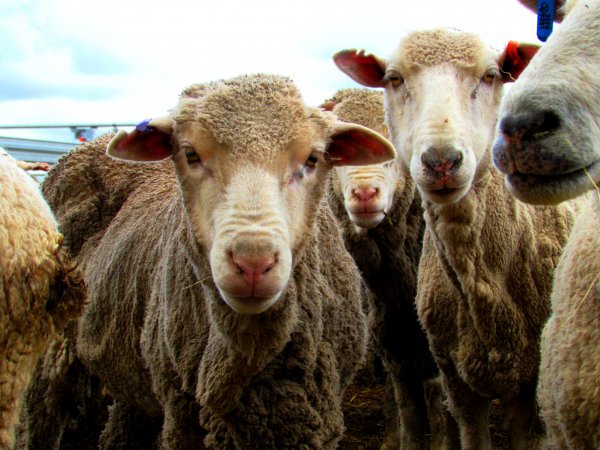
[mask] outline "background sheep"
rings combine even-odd
[[[600,375],[600,211],[597,188],[600,183],[600,89],[600,1],[573,1],[566,4],[567,17],[560,28],[556,30],[506,97],[501,113],[500,134],[494,147],[494,159],[500,170],[506,173],[505,182],[516,197],[531,203],[555,204],[593,189],[587,196],[592,198],[588,205],[584,203],[558,267],[552,295],[552,314],[542,334],[542,358],[538,396],[549,435],[549,446],[560,448],[600,448],[600,396],[597,388]]]
[[[108,145],[109,156],[138,161],[155,161],[171,156],[173,161],[143,166],[106,160],[103,145],[89,144],[67,155],[50,173],[43,189],[84,269],[89,287],[89,302],[80,325],[76,353],[93,373],[97,375],[115,398],[101,446],[140,446],[135,437],[149,439],[156,419],[162,423],[161,445],[168,448],[197,448],[204,436],[205,446],[217,448],[335,448],[343,430],[341,396],[363,354],[367,330],[360,304],[358,271],[344,246],[323,194],[331,165],[380,163],[395,156],[392,145],[366,127],[338,122],[330,115],[304,105],[297,90],[287,78],[257,75],[193,86],[184,91],[172,115],[143,124],[130,134],[120,133]],[[114,192],[116,197],[104,200],[110,212],[95,226],[86,214],[98,215],[97,191]],[[80,187],[82,177],[101,166],[94,185]]]
[[[390,135],[404,165],[415,181],[423,199],[426,223],[423,253],[419,269],[417,304],[419,317],[427,333],[434,357],[441,371],[450,410],[458,422],[462,448],[491,448],[489,425],[490,399],[499,397],[506,407],[509,437],[513,448],[536,448],[541,432],[535,397],[539,360],[539,335],[549,312],[549,299],[552,275],[573,220],[569,210],[522,205],[503,187],[502,178],[491,166],[491,151],[503,83],[516,78],[535,52],[534,48],[511,43],[500,56],[474,35],[445,30],[410,33],[388,61],[353,51],[340,52],[335,58],[338,65],[355,80],[367,86],[385,88],[386,119]]]
[[[15,430],[24,393],[30,380],[36,362],[49,343],[64,327],[68,320],[81,313],[85,296],[81,273],[65,255],[62,248],[62,237],[57,230],[56,223],[34,180],[19,167],[17,161],[5,154],[0,159],[0,259],[0,351],[0,449],[13,448]]]
[[[112,401],[98,378],[88,371],[76,355],[77,325],[73,324],[67,328],[63,336],[49,347],[36,369],[28,391],[22,421],[22,432],[18,437],[18,448],[37,450],[61,448],[97,447],[99,436],[107,418],[107,407]],[[86,254],[101,238],[129,195],[149,180],[172,172],[169,161],[153,164],[127,164],[104,156],[108,144],[114,135],[106,134],[89,143],[79,145],[78,151],[69,153],[65,158],[69,160],[69,170],[60,173],[64,185],[77,187],[59,191],[55,189],[51,190],[42,185],[45,195],[52,205],[64,236],[63,245],[64,251],[80,263],[79,267],[85,270]],[[53,180],[58,174],[50,171],[47,180]]]
[[[369,324],[375,350],[381,357],[393,387],[385,412],[395,412],[386,422],[386,430],[382,449],[428,447],[430,432],[427,399],[431,398],[431,392],[426,392],[425,384],[437,375],[438,371],[428,346],[427,338],[418,321],[414,300],[416,294],[418,265],[421,253],[424,220],[420,197],[415,192],[414,182],[402,174],[399,162],[395,160],[386,164],[354,167],[336,167],[333,173],[329,198],[332,209],[341,225],[346,246],[357,263],[368,289]],[[387,133],[384,121],[383,96],[381,92],[365,89],[343,89],[323,105],[332,111],[342,120],[366,126],[383,134]],[[398,407],[400,415],[400,429],[398,425]]]

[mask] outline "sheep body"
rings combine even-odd
[[[50,342],[65,326],[67,322],[81,312],[84,299],[84,291],[81,274],[62,251],[62,239],[51,211],[43,198],[35,181],[19,168],[16,161],[8,156],[1,156],[0,161],[0,231],[1,302],[0,311],[0,384],[0,448],[12,448],[15,440],[15,430],[23,398],[38,359]]]
[[[375,350],[381,357],[395,392],[395,398],[387,399],[399,413],[400,427],[391,425],[387,428],[382,448],[426,447],[431,431],[429,419],[435,416],[435,411],[428,411],[428,383],[439,374],[430,351],[426,336],[417,318],[415,303],[417,284],[417,271],[421,252],[424,223],[421,201],[413,181],[401,174],[399,164],[395,161],[381,166],[337,168],[333,173],[329,196],[331,207],[342,228],[346,246],[358,266],[368,290],[367,297],[369,316],[369,326]],[[383,99],[382,93],[366,89],[343,89],[325,103],[342,120],[366,126],[385,134]],[[362,228],[360,221],[353,218],[352,210],[371,209],[372,205],[352,199],[353,191],[367,186],[375,190],[375,196],[383,197],[385,217],[375,226]],[[353,209],[352,201],[359,204]]]
[[[392,146],[376,134],[355,125],[340,125],[330,116],[304,105],[295,87],[286,78],[256,75],[193,86],[183,92],[177,107],[169,117],[151,121],[149,128],[115,136],[108,146],[108,153],[127,159],[159,159],[152,151],[172,157],[174,163],[132,164],[108,160],[104,154],[106,141],[92,142],[61,159],[43,186],[74,252],[85,269],[90,301],[79,327],[76,353],[90,371],[99,377],[115,399],[100,445],[136,445],[141,433],[129,433],[128,425],[161,422],[160,443],[167,448],[195,448],[203,441],[210,448],[334,448],[342,434],[341,396],[363,356],[367,330],[360,304],[358,272],[343,243],[323,194],[328,168],[345,158],[344,147],[336,144],[337,135],[365,137],[384,160],[394,155]],[[261,297],[248,303],[232,294],[246,290],[244,264],[237,252],[261,252],[267,232],[270,243],[290,240],[291,256],[281,246],[272,269],[254,276],[253,290],[282,285],[281,292],[267,302]],[[72,199],[67,196],[81,176],[92,172],[93,182]],[[107,215],[92,221],[100,202],[107,205]],[[274,210],[292,202],[284,222]],[[240,246],[237,231],[256,237]],[[279,272],[288,263],[289,278]],[[208,231],[222,221],[230,225]],[[259,208],[276,208],[257,215]],[[223,248],[231,237],[234,246]],[[275,183],[275,174],[285,178]]]
[[[441,371],[449,408],[459,425],[461,448],[490,448],[489,411],[491,398],[500,398],[507,409],[509,438],[514,448],[534,448],[540,445],[542,433],[535,397],[539,360],[538,346],[542,327],[548,317],[552,276],[573,221],[573,212],[570,208],[534,207],[518,203],[504,187],[502,177],[491,165],[491,150],[504,81],[516,79],[536,50],[530,46],[510,45],[501,55],[493,51],[475,35],[442,29],[410,33],[387,61],[352,51],[342,52],[335,57],[339,66],[356,80],[369,86],[385,88],[386,119],[391,138],[405,167],[415,181],[423,199],[426,227],[418,280],[417,307],[419,318],[426,331],[435,360]]]
[[[599,278],[600,270],[600,232],[600,202],[596,195],[590,205],[585,206],[576,221],[557,269],[552,295],[552,313],[544,328],[542,336],[540,377],[538,395],[542,413],[548,429],[549,439],[548,445],[558,448],[597,448],[600,444],[600,396],[598,390],[598,380],[600,376],[600,357],[598,346],[600,339],[600,314],[599,310],[600,288]]]
[[[542,413],[548,429],[548,446],[552,448],[598,448],[600,444],[600,408],[598,382],[600,378],[599,330],[600,312],[600,214],[597,187],[600,182],[600,110],[599,106],[600,78],[596,75],[600,63],[600,2],[594,1],[555,1],[556,6],[563,6],[558,17],[563,23],[551,36],[546,44],[507,95],[501,111],[500,132],[494,148],[494,161],[506,175],[506,183],[513,194],[523,201],[535,204],[557,204],[592,191],[580,200],[580,212],[556,272],[552,295],[552,313],[544,329],[541,342],[541,361],[538,397]],[[522,1],[528,7],[535,10],[534,2]]]

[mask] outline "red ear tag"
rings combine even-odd
[[[506,47],[506,56],[510,58],[513,64],[513,66],[517,67],[521,63],[521,59],[519,55],[518,50],[519,43],[515,41],[509,41]]]

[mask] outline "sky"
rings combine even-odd
[[[147,118],[164,115],[176,102],[180,92],[188,85],[257,72],[287,75],[295,81],[308,104],[317,105],[341,88],[358,86],[334,66],[331,56],[339,50],[354,48],[385,57],[392,53],[401,38],[410,31],[442,26],[478,33],[494,48],[501,50],[510,39],[536,43],[536,16],[514,0],[444,0],[436,1],[334,0],[278,0],[157,1],[119,0],[1,0],[0,5],[0,126],[25,125],[137,123]],[[0,129],[0,136],[74,142],[74,134],[67,129]],[[110,130],[99,129],[98,134]]]

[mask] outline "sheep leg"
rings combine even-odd
[[[447,377],[444,372],[443,380],[448,402],[448,408],[451,413],[457,422],[460,435],[461,447],[464,450],[492,450],[490,431],[489,428],[489,418],[491,401],[475,392],[455,374],[451,377]]]
[[[445,397],[440,377],[436,377],[425,382],[424,387],[430,435],[430,450],[460,450],[460,438],[457,423],[446,407]]]
[[[394,384],[390,375],[388,374],[386,378],[385,393],[383,408],[384,423],[385,425],[384,440],[379,450],[395,450],[400,448],[401,436],[400,431],[399,412],[395,394]]]
[[[140,410],[132,406],[115,401],[109,408],[109,417],[105,428],[100,437],[99,448],[105,450],[150,449],[155,447],[155,443],[158,437],[161,422],[160,418],[150,418]]]
[[[399,380],[395,380],[396,399],[399,410],[401,438],[401,448],[406,449],[424,449],[429,448],[428,436],[429,432],[427,409],[425,395],[424,385],[422,380],[409,380],[405,379]]]
[[[103,393],[100,381],[89,373],[74,354],[73,339],[60,338],[54,341],[37,365],[28,389],[21,419],[22,430],[18,438],[17,448],[24,449],[47,450],[59,448],[79,448],[85,446],[96,447],[102,429],[105,423],[109,397]]]
[[[193,397],[186,394],[171,390],[168,395],[168,399],[164,404],[164,419],[161,437],[161,449],[183,450],[188,449],[204,449],[203,441],[205,434],[202,429],[199,421],[200,407]]]
[[[525,450],[541,448],[544,435],[544,426],[539,416],[535,393],[535,386],[529,386],[521,387],[519,395],[512,401],[507,403],[506,407],[508,424],[508,435],[511,449],[516,450]]]

